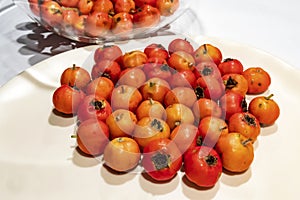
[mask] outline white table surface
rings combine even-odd
[[[300,2],[296,0],[246,0],[242,1],[234,0],[191,0],[191,9],[186,16],[193,21],[192,26],[187,27],[177,23],[171,26],[171,30],[180,31],[192,35],[202,35],[224,39],[248,45],[265,51],[281,59],[296,68],[300,68],[298,64],[300,40],[300,12],[298,12],[300,7]],[[45,33],[40,33],[43,29],[37,28],[28,17],[24,14],[13,4],[12,0],[1,0],[0,7],[0,63],[0,86],[27,68],[48,57],[67,50],[84,45],[60,37],[56,35]]]

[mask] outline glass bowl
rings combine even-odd
[[[159,8],[156,6],[146,5],[137,7],[138,2],[159,2],[156,0],[13,0],[16,5],[22,10],[32,19],[48,30],[62,36],[75,41],[87,43],[96,44],[113,41],[125,40],[144,37],[161,29],[172,23],[188,9],[189,4],[189,0],[161,0],[161,2],[168,2]],[[135,8],[129,10],[130,6],[124,6],[123,3],[130,2],[134,1]],[[177,7],[168,8],[169,5],[174,6],[172,5],[178,1]],[[92,2],[91,9],[89,9],[87,2],[90,3]],[[112,4],[113,9],[109,9]]]

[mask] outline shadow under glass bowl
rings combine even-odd
[[[93,36],[87,33],[86,29],[83,25],[83,31],[79,31],[72,25],[63,23],[63,21],[60,17],[59,22],[54,25],[50,25],[45,18],[39,11],[41,10],[41,3],[35,3],[38,2],[43,2],[39,0],[13,0],[13,2],[33,20],[41,25],[48,30],[66,38],[76,41],[81,42],[93,44],[99,44],[107,42],[126,40],[145,37],[160,30],[169,25],[186,12],[189,7],[189,0],[179,0],[179,7],[175,11],[175,12],[168,16],[159,15],[159,21],[157,24],[147,27],[136,27],[134,22],[132,22],[134,27],[125,33],[113,33],[112,28],[107,31],[102,31],[106,33],[104,34]],[[79,17],[81,15],[77,7],[73,7],[72,9],[79,13]],[[62,10],[67,10],[71,8],[68,7],[61,6]],[[136,10],[141,9],[136,7],[135,11]],[[113,17],[113,14],[110,14],[110,17]],[[56,12],[54,9],[52,12]],[[91,15],[90,13],[86,16]]]

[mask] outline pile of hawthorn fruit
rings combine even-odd
[[[61,86],[53,92],[53,104],[55,109],[62,113],[76,116],[78,120],[75,137],[80,151],[89,156],[103,156],[105,165],[118,172],[129,172],[133,170],[139,165],[154,181],[166,181],[171,180],[181,168],[188,180],[201,187],[211,187],[215,185],[224,169],[233,173],[240,173],[246,171],[250,166],[254,158],[254,151],[253,144],[257,139],[263,127],[273,125],[278,118],[280,113],[279,105],[272,99],[273,94],[267,96],[271,80],[270,74],[260,67],[250,67],[246,69],[237,58],[224,58],[220,49],[212,44],[203,44],[195,48],[185,39],[177,38],[171,40],[165,48],[162,44],[152,43],[148,44],[142,49],[135,49],[125,52],[117,45],[97,47],[93,54],[94,64],[90,71],[75,64],[65,69],[60,78]],[[252,99],[246,102],[246,95],[251,95]]]
[[[30,9],[35,16],[39,18],[42,24],[64,33],[71,35],[76,35],[94,37],[105,37],[111,35],[126,35],[132,33],[134,30],[155,27],[161,20],[161,16],[168,17],[174,14],[179,7],[180,3],[179,0],[28,0]]]

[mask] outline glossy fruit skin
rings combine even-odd
[[[133,0],[115,0],[114,6],[115,12],[116,14],[122,12],[130,13],[134,13],[135,9],[135,1]]]
[[[140,147],[142,149],[152,141],[157,139],[164,138],[169,138],[170,134],[170,129],[167,123],[163,120],[158,118],[150,117],[144,117],[138,121],[134,131],[133,134],[133,138],[136,140]]]
[[[240,74],[236,74],[230,73],[231,74],[226,74],[222,76],[223,84],[224,82],[225,88],[226,90],[230,90],[238,93],[244,96],[247,94],[248,88],[248,82],[244,77],[244,76]]]
[[[157,181],[167,181],[172,179],[177,173],[180,169],[182,165],[182,156],[180,151],[175,143],[169,139],[165,138],[157,139],[150,142],[143,150],[143,154],[142,165],[148,175]]]
[[[236,132],[240,133],[246,137],[251,139],[251,142],[254,143],[257,139],[258,135],[259,136],[261,128],[258,120],[255,116],[248,112],[239,112],[241,113],[236,113],[234,114],[229,118],[228,125],[229,132]]]
[[[65,7],[76,7],[78,3],[79,0],[58,0],[58,1],[60,4],[61,5]]]
[[[173,68],[178,71],[187,70],[194,70],[195,66],[195,61],[193,56],[185,51],[177,51],[173,53],[172,53],[169,58],[168,61],[169,66]]]
[[[76,137],[78,146],[81,151],[88,155],[95,156],[101,155],[103,152],[105,147],[109,141],[109,130],[105,122],[99,121],[96,119],[92,118],[87,120],[80,123],[76,132],[77,136]]]
[[[179,87],[185,87],[194,88],[196,85],[196,77],[192,70],[181,70],[183,71],[178,71],[172,74],[172,75],[169,80],[170,85],[172,88]]]
[[[222,76],[226,74],[234,73],[238,74],[242,74],[242,73],[244,70],[244,68],[242,64],[238,59],[234,58],[225,58],[218,66],[218,68]]]
[[[157,57],[151,57],[143,67],[144,68],[142,68],[146,75],[148,79],[157,77],[167,81],[169,81],[169,80],[172,75],[172,71],[173,71],[168,65],[165,60],[161,58],[157,58],[158,59],[154,62],[152,62],[153,58],[155,58]],[[157,62],[162,62],[160,63],[155,63]]]
[[[159,23],[160,19],[160,15],[161,16],[159,11],[157,8],[150,5],[146,5],[137,9],[135,14],[133,14],[133,21],[136,28],[149,28],[155,26]]]
[[[157,0],[156,2],[156,6],[160,12],[162,16],[168,16],[173,15],[175,11],[179,8],[179,0]]]
[[[147,99],[140,103],[137,109],[136,110],[136,115],[138,120],[142,119],[144,117],[153,117],[161,119],[165,119],[166,117],[166,112],[164,106],[159,102],[151,99]]]
[[[240,173],[245,171],[249,168],[253,161],[254,157],[254,148],[252,142],[247,138],[241,134],[236,132],[232,132],[230,133],[220,137],[218,142],[215,147],[216,150],[220,156],[223,164],[223,168],[224,168],[229,171],[235,173]]]
[[[85,28],[85,32],[88,36],[95,37],[103,37],[107,35],[111,29],[112,21],[111,17],[109,17],[108,13],[104,12],[91,12],[93,13],[89,14],[86,20]]]
[[[104,12],[109,14],[113,14],[114,12],[114,8],[113,3],[109,0],[95,0],[93,3],[92,11],[90,12]]]
[[[164,103],[165,107],[167,107],[175,103],[180,103],[185,105],[190,108],[191,108],[196,101],[197,99],[196,94],[195,94],[193,89],[188,87],[176,87],[171,90],[167,92],[164,98]]]
[[[94,53],[94,60],[96,63],[101,61],[104,60],[109,60],[118,62],[121,57],[122,57],[123,53],[119,46],[117,45],[105,45],[101,47],[99,47],[97,48]]]
[[[86,94],[88,95],[92,95],[104,97],[105,99],[109,100],[111,96],[112,92],[114,88],[114,84],[113,84],[112,80],[109,79],[105,77],[98,77],[90,82],[87,86],[85,90]]]
[[[201,77],[206,78],[214,78],[218,80],[221,80],[222,78],[221,74],[217,66],[214,62],[210,61],[204,61],[199,63],[195,66],[196,76],[197,78]]]
[[[222,111],[217,102],[211,99],[207,98],[199,98],[193,105],[192,110],[196,120],[198,122],[203,119],[203,118],[208,116],[221,117],[222,115]]]
[[[247,103],[245,99],[245,97],[238,93],[231,91],[226,91],[226,92],[220,99],[220,106],[223,112],[224,117],[227,121],[234,113],[242,112],[245,112],[247,109]]]
[[[155,43],[153,43],[151,44],[146,46],[144,50],[144,52],[147,56],[149,58],[154,57],[158,57],[164,59],[164,60],[168,59],[169,55],[168,51],[167,51],[163,45]]]
[[[94,5],[94,1],[92,0],[79,0],[77,6],[77,7],[82,15],[87,15],[91,12]]]
[[[132,15],[126,12],[121,12],[113,16],[113,21],[111,29],[112,33],[120,36],[128,34],[132,32],[133,30],[133,26]]]
[[[139,147],[135,140],[131,138],[125,137],[119,137],[110,141],[105,148],[103,155],[104,163],[112,169],[119,172],[127,172],[135,168],[138,164],[141,157],[141,155]]]
[[[139,67],[134,67],[136,68],[128,68],[121,71],[118,82],[116,85],[126,85],[131,86],[137,88],[138,88],[144,84],[146,80],[146,76],[143,70]]]
[[[59,27],[62,21],[63,17],[62,12],[63,14],[63,10],[62,8],[57,2],[53,1],[44,1],[40,6],[40,15],[42,22],[44,22],[48,25],[52,27]]]
[[[135,3],[137,7],[143,7],[145,5],[150,5],[154,7],[156,6],[156,0],[135,0]]]
[[[77,116],[79,121],[81,121],[81,122],[91,118],[94,118],[100,121],[105,121],[108,116],[112,113],[112,109],[109,103],[104,97],[92,95],[88,95],[83,99],[78,108]]]
[[[204,146],[196,146],[198,147],[190,148],[184,155],[184,168],[185,174],[188,180],[192,182],[201,187],[212,187],[216,184],[222,173],[222,162],[220,157],[216,151],[212,148],[211,148]]]
[[[146,63],[148,58],[146,54],[142,51],[138,50],[132,50],[134,51],[126,52],[122,57],[122,67],[125,68],[130,68],[141,67]]]
[[[83,14],[81,15],[80,15],[74,23],[73,28],[74,26],[74,32],[79,35],[84,35],[85,30],[85,26],[86,20],[88,16],[88,15]]]
[[[132,135],[132,133],[138,120],[137,119],[136,115],[132,112],[128,110],[124,109],[117,109],[106,118],[106,123],[109,128],[110,132],[110,138],[111,140],[118,137],[131,137]]]
[[[55,90],[52,97],[52,102],[54,106],[55,109],[60,112],[65,114],[69,114],[76,115],[77,113],[78,108],[82,100],[84,99],[85,95],[82,91],[65,84],[63,85],[62,85]]]
[[[189,148],[192,148],[198,145],[197,142],[197,141],[199,134],[198,127],[192,124],[183,123],[173,129],[170,135],[170,139],[175,142],[177,146],[183,155]]]
[[[271,83],[271,78],[268,72],[263,69],[264,68],[258,67],[251,67],[247,69],[242,73],[242,74],[248,82],[248,89],[247,94],[260,94],[266,91],[269,87]]]
[[[79,13],[78,9],[74,8],[64,8],[63,11],[62,16],[63,14],[62,25],[65,30],[65,31],[72,30],[73,30],[73,28],[75,24],[75,23],[79,17]]]
[[[155,78],[152,78],[146,81],[139,89],[142,95],[144,100],[152,98],[151,99],[161,102],[162,103],[163,103],[165,95],[170,89],[168,82],[160,78]]]
[[[194,51],[194,57],[197,64],[201,62],[207,61],[214,62],[217,66],[222,60],[222,53],[219,48],[211,44],[203,44]]]
[[[196,81],[196,85],[198,85],[194,88],[197,88],[198,87],[201,91],[202,89],[203,97],[211,99],[215,101],[219,100],[225,92],[225,87],[223,83],[218,79],[212,76],[202,76],[204,77],[199,77]]]
[[[166,117],[166,122],[169,126],[172,131],[176,126],[178,126],[184,123],[193,124],[195,120],[192,110],[188,107],[183,104],[177,103],[170,105],[166,108],[167,119]]]
[[[275,123],[278,118],[279,118],[280,114],[280,108],[276,101],[272,99],[273,94],[272,94],[268,96],[258,96],[253,99],[250,101],[248,109],[250,113],[254,115],[258,120],[262,126],[269,126]]]
[[[198,124],[199,135],[202,139],[202,145],[208,146],[212,148],[215,146],[221,136],[229,133],[228,125],[225,121],[224,119],[216,117],[211,116],[207,116],[200,121],[199,126]]]
[[[135,111],[140,103],[143,99],[141,94],[137,88],[131,86],[125,85],[120,85],[116,87],[113,90],[111,97],[111,108],[112,106],[113,110],[120,109],[127,109],[130,111],[135,112]]]
[[[121,68],[119,64],[115,61],[109,60],[102,60],[98,62],[92,67],[91,75],[93,80],[99,77],[104,77],[108,78],[115,84],[118,80],[121,73]]]
[[[68,67],[70,68],[65,69],[61,75],[60,80],[61,85],[66,84],[72,86],[70,87],[75,87],[75,86],[80,89],[83,90],[91,80],[91,77],[88,71],[85,69],[74,64],[73,67]]]
[[[193,55],[194,49],[192,45],[191,46],[190,42],[185,39],[179,38],[177,38],[173,40],[169,43],[168,47],[168,51],[170,55],[175,52],[178,51],[185,51],[190,54]]]

